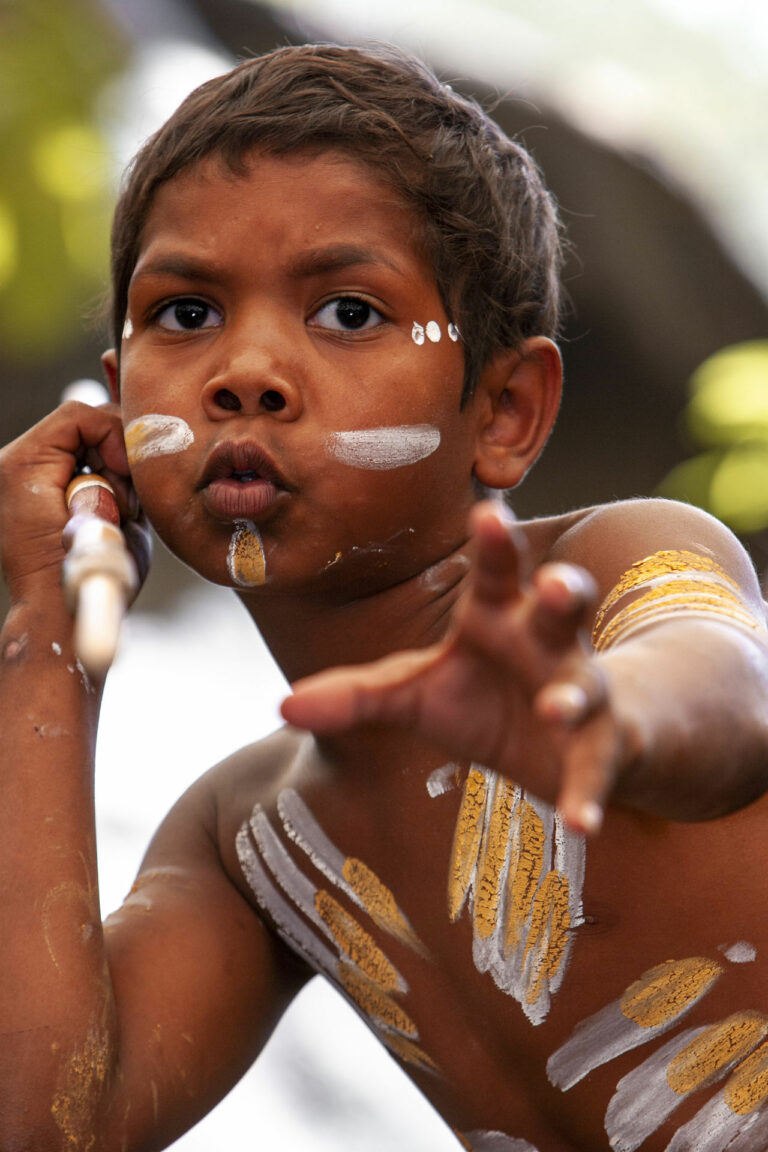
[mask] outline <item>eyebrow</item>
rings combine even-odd
[[[405,275],[404,270],[388,256],[377,249],[355,244],[337,244],[326,247],[313,249],[299,255],[289,266],[289,274],[299,279],[336,272],[359,265],[378,265],[386,267],[400,275]],[[216,265],[185,254],[171,252],[156,257],[137,267],[132,279],[156,276],[171,276],[182,279],[212,282],[220,277],[220,270]]]

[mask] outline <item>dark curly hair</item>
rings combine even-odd
[[[454,92],[419,61],[395,49],[310,45],[282,48],[245,62],[194,90],[159,131],[144,144],[127,173],[115,214],[112,237],[112,329],[117,348],[125,319],[127,290],[139,253],[144,226],[157,188],[182,170],[213,154],[235,173],[244,173],[248,151],[259,150],[275,155],[338,149],[376,170],[417,212],[446,313],[461,331],[465,350],[465,397],[472,392],[482,367],[501,349],[518,347],[529,335],[557,335],[559,316],[560,233],[555,206],[529,153],[505,134],[477,104]]]

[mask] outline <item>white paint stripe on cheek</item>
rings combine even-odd
[[[390,470],[415,463],[434,453],[439,446],[441,438],[439,428],[426,424],[417,424],[338,432],[329,437],[326,446],[329,455],[347,465],[369,470]]]
[[[180,452],[188,448],[194,441],[194,436],[188,424],[179,417],[161,414],[147,414],[131,421],[124,430],[127,455],[131,464],[149,457]]]

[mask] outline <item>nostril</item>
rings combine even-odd
[[[285,408],[286,404],[285,398],[279,391],[270,389],[264,392],[261,397],[261,405],[263,409],[269,412],[278,412]]]
[[[241,402],[237,396],[228,389],[224,388],[218,390],[215,394],[214,401],[219,408],[229,411],[237,411],[241,410],[242,406]]]

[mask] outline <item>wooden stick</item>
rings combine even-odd
[[[66,536],[70,542],[63,568],[64,588],[75,616],[75,652],[87,673],[97,679],[104,676],[112,663],[118,644],[120,627],[129,598],[135,594],[138,586],[137,569],[119,526],[119,513],[113,488],[103,478],[94,474],[84,474],[74,478],[66,490],[66,502],[71,515]]]

